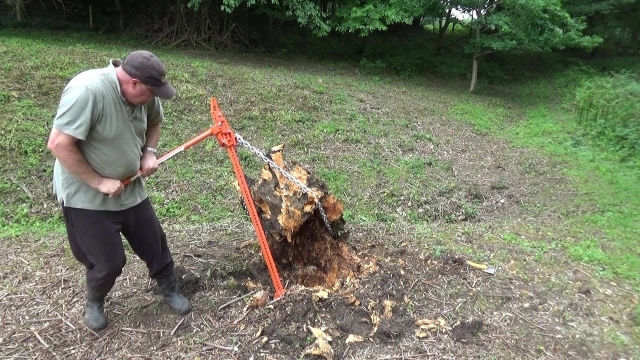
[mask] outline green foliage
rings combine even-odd
[[[575,108],[578,121],[589,135],[598,142],[619,153],[625,158],[640,158],[640,100],[640,76],[638,72],[622,71],[621,72],[585,79],[575,91]]]
[[[526,52],[544,52],[571,47],[585,49],[590,49],[598,45],[602,40],[596,36],[584,36],[581,32],[587,25],[578,19],[572,19],[563,6],[560,0],[533,0],[529,1],[511,0],[500,1],[500,7],[489,7],[484,15],[476,21],[476,25],[481,27],[479,38],[475,39],[470,43],[469,51],[476,52],[488,50],[495,51]]]
[[[223,0],[220,8],[224,11],[230,13],[241,7],[258,7],[258,12],[264,13],[273,18],[295,22],[301,26],[310,30],[317,36],[323,36],[329,33],[331,29],[327,18],[327,14],[323,12],[315,1],[305,0]],[[189,6],[198,9],[203,0],[189,0]]]
[[[585,18],[590,26],[584,30],[588,34],[594,34],[604,39],[603,43],[598,50],[599,53],[613,54],[638,54],[640,51],[640,23],[638,19],[640,16],[640,2],[633,0],[564,0],[565,5],[572,17],[579,18]]]
[[[365,36],[377,31],[386,31],[390,25],[401,23],[410,25],[417,19],[426,16],[434,16],[436,7],[439,2],[434,0],[393,0],[389,1],[385,0],[373,0],[364,2],[358,1],[349,1],[345,4],[340,5],[334,16],[335,30],[342,32],[356,32]]]
[[[635,0],[565,0],[563,1],[569,12],[578,16],[588,16],[608,14],[615,12],[620,5],[630,4],[635,2]]]
[[[443,59],[439,59],[433,54],[432,50],[428,45],[428,36],[423,36],[417,35],[412,37],[408,37],[406,32],[401,32],[402,35],[380,34],[372,36],[367,39],[361,56],[360,65],[365,69],[380,72],[391,71],[397,74],[408,75],[424,72],[431,72],[436,73],[439,65],[444,65]]]

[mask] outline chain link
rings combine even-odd
[[[314,190],[306,186],[301,182],[286,171],[265,155],[258,149],[243,139],[240,135],[236,133],[235,137],[239,145],[245,147],[283,175],[283,176],[296,185],[304,192],[313,196],[316,200],[316,204],[325,226],[332,235],[333,231],[329,222],[325,211],[320,201],[322,193]]]

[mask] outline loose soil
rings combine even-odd
[[[181,288],[193,305],[193,312],[183,317],[173,315],[163,302],[155,285],[148,281],[144,265],[129,251],[129,261],[105,305],[110,327],[96,335],[81,324],[83,297],[83,271],[73,260],[62,235],[38,239],[14,239],[6,242],[0,277],[5,285],[2,291],[0,354],[10,358],[75,358],[118,359],[128,358],[245,359],[383,359],[470,358],[533,359],[628,358],[633,354],[616,353],[603,339],[602,332],[624,336],[631,320],[625,311],[638,297],[622,286],[597,280],[588,270],[569,265],[558,273],[548,273],[534,265],[523,274],[516,264],[527,260],[515,254],[513,263],[502,265],[494,276],[466,266],[464,257],[451,254],[434,257],[428,249],[408,243],[390,245],[388,240],[401,235],[397,233],[382,234],[377,227],[356,227],[351,229],[350,247],[363,261],[367,270],[357,276],[340,279],[330,287],[305,287],[298,284],[300,277],[296,272],[280,271],[287,291],[284,296],[261,307],[248,307],[249,297],[227,304],[262,288],[273,294],[269,276],[256,244],[248,245],[253,229],[241,223],[222,226],[193,227],[167,226],[173,246]],[[319,330],[326,336],[323,348],[311,330]],[[231,235],[220,236],[232,227]],[[39,254],[38,258],[28,258],[28,254]]]

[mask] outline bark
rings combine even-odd
[[[480,51],[478,42],[480,37],[480,33],[481,27],[480,21],[481,14],[480,10],[476,10],[476,25],[474,28],[476,44],[476,52],[474,53],[472,69],[472,77],[470,86],[469,91],[471,92],[475,91],[477,81],[478,59],[480,55]]]
[[[124,32],[125,30],[124,17],[124,13],[121,2],[120,0],[115,0],[115,3],[118,10],[119,16],[119,27],[121,32]]]
[[[475,53],[473,58],[472,73],[471,83],[470,85],[469,92],[474,92],[476,87],[477,79],[478,62],[477,53]]]
[[[437,41],[436,46],[436,53],[441,53],[442,49],[442,44],[444,40],[444,37],[449,26],[451,22],[452,8],[449,8],[446,15],[444,24],[442,23],[442,19],[440,19],[439,24],[439,32]]]
[[[285,164],[283,154],[284,144],[271,148],[269,157],[278,165],[309,188],[317,190],[321,194],[320,199],[315,199],[268,164],[263,165],[259,180],[247,178],[255,205],[261,218],[263,229],[267,237],[272,255],[285,276],[306,286],[331,286],[342,277],[354,276],[358,273],[361,261],[346,244],[348,234],[344,231],[343,206],[342,202],[328,192],[327,185],[300,165],[295,163]],[[316,206],[316,201],[321,201],[332,230],[328,230]]]
[[[25,9],[24,4],[24,0],[15,0],[15,7],[17,22],[21,22],[23,21]]]

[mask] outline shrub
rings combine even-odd
[[[636,72],[625,71],[603,76],[595,76],[585,80],[577,87],[575,94],[575,100],[577,120],[588,134],[596,141],[619,153],[626,159],[640,157],[640,100],[640,74]]]

